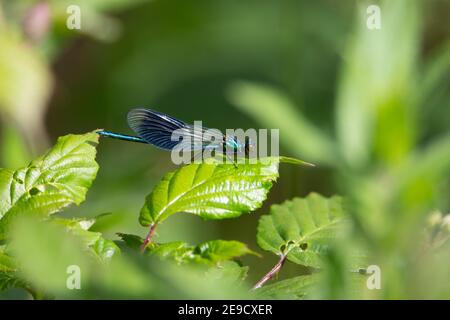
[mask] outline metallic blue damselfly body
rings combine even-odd
[[[133,136],[102,130],[97,132],[103,136],[133,142],[148,144],[152,145],[164,150],[171,151],[176,147],[181,148],[186,151],[201,152],[208,149],[227,156],[234,156],[237,154],[249,155],[250,150],[253,146],[251,141],[246,137],[245,141],[241,141],[235,136],[228,136],[221,134],[211,134],[211,129],[191,125],[167,115],[153,110],[140,108],[131,110],[128,114],[128,123],[130,127],[138,136]]]

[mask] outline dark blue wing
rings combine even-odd
[[[217,148],[221,145],[217,143],[212,144],[204,140],[206,135],[202,134],[209,129],[205,128],[199,128],[201,129],[196,131],[194,127],[167,115],[159,112],[147,109],[133,109],[128,114],[128,123],[131,129],[136,132],[137,135],[148,143],[165,150],[171,150],[176,146],[183,142],[182,148],[193,150],[199,150],[207,148]],[[176,129],[179,140],[172,141],[172,135]],[[185,141],[189,141],[187,145]]]
[[[128,114],[128,123],[131,129],[141,138],[150,144],[165,150],[171,150],[180,142],[171,140],[173,131],[187,127],[187,124],[169,116],[153,110],[145,109],[133,109]]]

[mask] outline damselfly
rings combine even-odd
[[[125,135],[103,130],[97,132],[101,135],[117,139],[139,143],[150,144],[164,150],[171,151],[176,149],[194,153],[192,160],[196,158],[197,154],[202,154],[206,150],[227,156],[234,163],[235,156],[242,155],[247,158],[254,147],[250,138],[244,137],[243,141],[234,135],[228,136],[221,133],[217,130],[195,125],[191,125],[167,115],[153,110],[140,108],[131,110],[128,114],[128,123],[130,127],[138,136]]]

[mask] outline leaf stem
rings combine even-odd
[[[274,277],[280,271],[286,260],[287,256],[286,254],[282,254],[280,257],[280,259],[274,267],[256,283],[252,289],[253,290],[257,289],[261,287],[268,281]]]
[[[140,248],[140,250],[142,254],[144,253],[146,248],[151,241],[156,229],[157,223],[154,223],[150,225],[150,228],[148,233],[143,243]]]

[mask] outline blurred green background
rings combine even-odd
[[[409,1],[255,0],[200,0],[193,2],[181,0],[53,0],[45,1],[0,1],[0,167],[17,168],[41,153],[61,135],[86,132],[98,128],[127,133],[126,114],[133,107],[148,107],[190,122],[198,119],[211,128],[280,128],[281,153],[318,164],[316,168],[283,166],[278,180],[263,208],[237,219],[218,221],[204,221],[188,214],[177,214],[158,228],[157,240],[182,240],[192,243],[213,239],[240,240],[261,253],[256,244],[256,228],[259,216],[267,212],[270,205],[297,196],[304,196],[313,191],[328,196],[339,194],[349,197],[354,205],[352,215],[372,253],[382,256],[387,266],[397,265],[393,257],[408,253],[418,227],[433,209],[450,212],[450,0]],[[170,161],[170,154],[145,145],[102,139],[98,156],[100,171],[85,203],[64,212],[68,216],[95,216],[102,213],[111,213],[99,227],[112,239],[117,231],[145,235],[147,230],[138,224],[138,215],[146,197],[165,172],[174,168]],[[249,282],[254,283],[275,264],[277,257],[264,253],[262,257],[243,257],[243,263],[250,266]],[[368,4],[381,5],[381,30],[369,30],[366,26]],[[67,30],[67,6],[76,4],[81,7],[81,30]],[[408,297],[407,292],[422,292],[408,286],[391,286],[382,297]],[[280,275],[280,279],[296,275],[304,270],[288,262]],[[399,266],[390,268],[387,277],[398,278],[402,270]],[[450,297],[450,288],[433,290],[437,297]],[[441,270],[436,279],[450,279],[448,270]],[[335,293],[324,297],[341,297]]]

